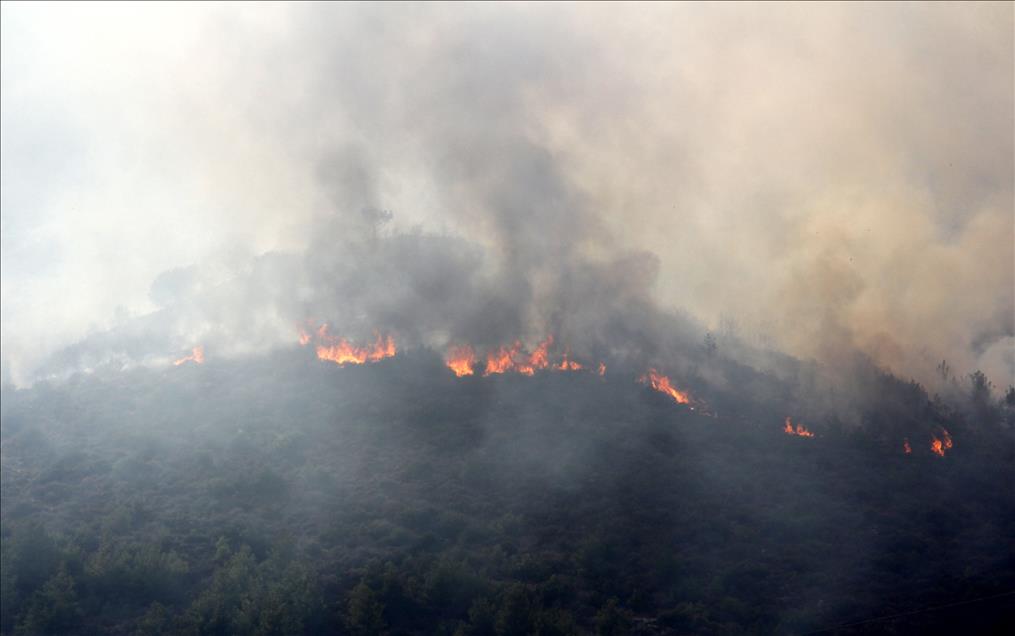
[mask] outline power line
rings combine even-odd
[[[938,610],[992,600],[1008,596],[1015,596],[1015,590],[1014,590],[990,596],[957,602],[915,610],[869,619],[842,624],[805,633],[805,636],[809,636],[813,634],[818,634],[860,625],[878,622],[901,617],[914,615]]]

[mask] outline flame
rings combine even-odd
[[[932,434],[931,451],[941,457],[945,457],[945,451],[952,448],[954,444],[949,432],[942,427],[941,430],[943,439],[940,439],[936,436]]]
[[[908,438],[904,438],[903,449],[905,454],[911,454],[912,450],[908,440]]]
[[[340,365],[351,364],[363,364],[367,362],[375,362],[395,355],[397,351],[393,338],[375,333],[375,341],[372,345],[360,347],[354,345],[344,338],[336,339],[328,333],[327,324],[322,324],[316,331],[316,337],[317,343],[315,348],[317,357],[322,360],[328,360]],[[299,342],[305,346],[314,339],[306,330],[300,329]]]
[[[562,360],[559,365],[555,365],[553,368],[560,371],[578,371],[583,369],[583,365],[573,360],[569,360],[567,351],[564,352]]]
[[[600,362],[598,366],[598,375],[603,376],[605,376],[606,370],[606,364],[602,362]]]
[[[784,433],[804,437],[814,437],[814,434],[801,424],[798,423],[794,429],[790,416],[787,416],[785,420]]]
[[[320,344],[316,346],[316,352],[319,359],[332,361],[340,365],[351,364],[363,364],[367,362],[375,362],[395,355],[397,351],[393,340],[390,335],[383,337],[378,333],[373,346],[357,347],[351,344],[344,338],[339,339],[337,343],[328,345]]]
[[[668,377],[659,373],[656,369],[650,368],[646,374],[639,378],[639,382],[650,384],[652,388],[660,392],[667,394],[679,404],[689,404],[691,400],[690,395],[675,388]],[[604,371],[606,367],[602,367]]]
[[[554,342],[553,336],[549,335],[530,353],[526,353],[520,341],[488,351],[485,357],[483,376],[515,372],[532,377],[539,370],[550,369],[562,371],[578,371],[584,369],[584,365],[570,358],[566,349],[560,363],[551,363],[550,350]],[[397,351],[394,341],[390,336],[382,336],[375,333],[375,341],[373,345],[361,347],[352,344],[344,338],[336,338],[328,333],[328,324],[323,324],[315,329],[309,323],[298,328],[299,342],[303,347],[314,342],[318,359],[333,361],[340,365],[373,362],[395,355]],[[478,361],[475,349],[467,343],[450,347],[445,357],[445,364],[459,377],[472,375],[478,371],[474,368]],[[605,374],[605,364],[599,363],[599,375]]]
[[[514,359],[521,347],[520,342],[516,342],[510,349],[506,347],[502,346],[495,350],[488,353],[485,370],[483,375],[488,376],[492,374],[500,374],[512,370],[515,366]]]
[[[553,342],[553,336],[549,335],[544,341],[540,343],[531,355],[529,359],[529,365],[536,369],[541,369],[545,368],[549,365],[548,356],[548,350]]]
[[[537,371],[549,368],[572,370],[580,369],[581,365],[573,361],[562,363],[568,366],[551,365],[549,358],[549,350],[554,340],[552,334],[537,345],[531,354],[526,355],[523,351],[521,342],[517,341],[509,347],[501,346],[487,353],[485,369],[483,375],[501,374],[512,371],[531,377]]]
[[[467,345],[453,347],[449,352],[446,360],[446,364],[454,373],[458,377],[474,375],[473,365],[476,361],[474,349]]]
[[[535,371],[547,368],[549,365],[549,358],[548,351],[553,342],[553,338],[551,334],[543,341],[539,343],[534,351],[526,358],[524,358],[516,364],[516,370],[520,373],[530,376],[534,375]],[[517,342],[515,352],[520,351],[520,346]]]
[[[199,345],[193,348],[190,354],[174,361],[173,365],[178,366],[189,361],[199,364],[204,364],[204,355],[203,346]]]
[[[942,457],[945,455],[942,441],[932,435],[931,450],[934,453]]]

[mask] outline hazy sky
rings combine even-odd
[[[189,293],[270,269],[201,317],[175,321],[172,346],[185,346],[217,324],[253,324],[247,350],[291,341],[295,309],[280,312],[278,304],[327,294],[327,276],[340,278],[347,293],[361,260],[375,258],[346,238],[360,232],[363,208],[392,212],[386,233],[442,237],[425,249],[390,249],[370,265],[371,283],[381,287],[455,276],[448,270],[473,263],[486,276],[484,324],[508,301],[595,312],[601,301],[562,302],[578,288],[622,295],[633,279],[661,306],[687,311],[709,329],[730,317],[746,339],[827,360],[857,348],[900,374],[926,378],[943,357],[962,373],[981,367],[1000,385],[1015,382],[1015,208],[1013,204],[1013,12],[1011,4],[354,5],[4,3],[2,7],[2,339],[4,380],[28,383],[50,356],[83,339],[133,322]],[[366,302],[362,314],[426,313],[430,330],[443,314],[424,307],[417,288],[412,304]],[[297,272],[252,260],[268,252],[307,256]],[[337,261],[320,265],[332,242]],[[575,286],[584,271],[598,283]],[[464,287],[483,287],[463,274]]]

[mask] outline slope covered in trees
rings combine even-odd
[[[806,422],[814,438],[785,435],[782,422],[792,407],[792,389],[744,367],[740,383],[705,394],[710,408],[693,410],[620,373],[455,378],[434,354],[419,352],[360,367],[340,368],[299,351],[242,361],[77,376],[64,382],[2,392],[2,633],[253,634],[803,633],[836,627],[831,633],[975,632],[1001,628],[1013,611],[1015,576],[1012,410],[974,381],[970,399],[954,403],[933,399],[918,385],[874,374],[872,400],[859,405],[855,426],[830,416]],[[931,452],[928,434],[945,425],[955,442],[943,458]],[[764,400],[745,388],[772,382]]]

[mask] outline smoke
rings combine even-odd
[[[496,344],[554,333],[578,353],[680,363],[721,321],[737,340],[835,364],[859,353],[898,373],[927,380],[943,358],[960,371],[982,368],[1000,385],[1015,382],[1015,269],[1013,203],[1013,19],[1011,5],[581,5],[412,5],[395,7],[345,4],[193,7],[3,6],[3,376],[21,384],[59,368],[114,358],[126,364],[171,357],[201,341],[210,355],[242,355],[293,343],[296,325],[310,318],[357,339],[387,329],[408,345]]]

